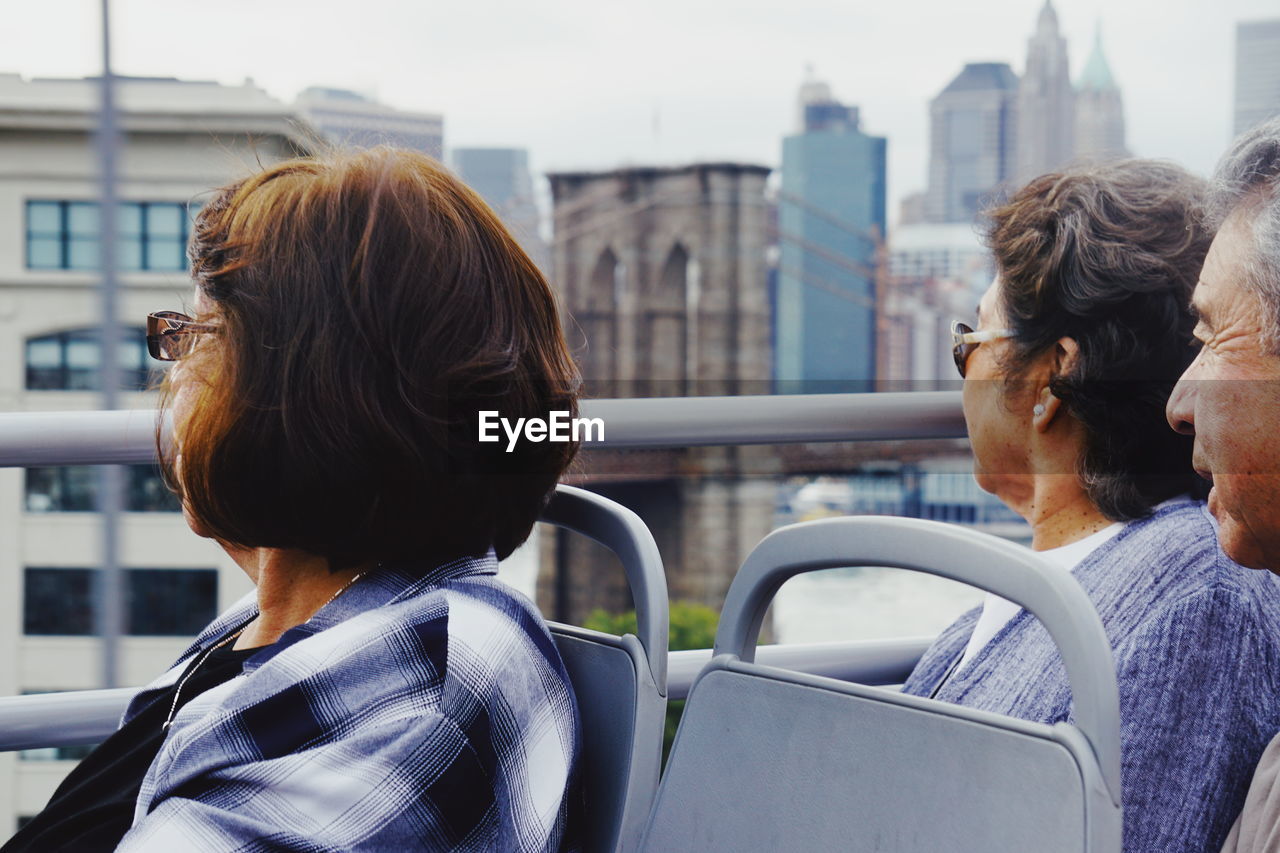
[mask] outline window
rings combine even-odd
[[[56,635],[89,636],[95,632],[94,617],[94,591],[96,570],[83,568],[26,568],[24,573],[23,606],[24,635]]]
[[[92,270],[99,266],[101,228],[98,202],[78,201],[28,200],[27,205],[27,267],[33,269]],[[181,271],[187,268],[186,247],[190,231],[191,217],[187,203],[178,202],[121,202],[119,208],[119,268],[130,271]]]
[[[125,591],[125,633],[132,636],[193,636],[216,616],[217,572],[213,569],[135,569],[124,569]],[[29,636],[93,636],[96,632],[95,618],[99,579],[97,569],[28,567],[24,571],[24,633]]]
[[[79,329],[62,331],[28,339],[26,343],[26,390],[100,391],[101,342],[99,329]],[[124,328],[118,347],[122,390],[146,390],[159,370],[148,356],[144,328]]]
[[[181,512],[180,500],[169,490],[163,479],[158,466],[152,465],[138,465],[127,467],[125,490],[125,510],[129,512]]]
[[[74,512],[91,512],[97,509],[99,474],[94,466],[66,466],[25,469],[25,509],[31,513]],[[181,508],[180,503],[164,483],[157,465],[135,465],[126,467],[124,510],[130,512],[178,512]]]
[[[127,633],[136,636],[194,636],[216,617],[217,573],[212,569],[126,569]]]

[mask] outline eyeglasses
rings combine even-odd
[[[212,325],[195,322],[190,316],[174,311],[159,311],[147,315],[146,337],[149,355],[159,361],[173,361],[190,353],[194,347],[197,335],[204,333],[215,333],[218,329]]]
[[[966,324],[959,321],[953,321],[951,325],[951,331],[953,342],[953,356],[958,371],[961,377],[965,377],[967,360],[980,343],[1011,337],[1014,335],[1013,330],[1003,329],[976,331]]]

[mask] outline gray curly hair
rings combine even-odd
[[[1280,354],[1280,115],[1241,135],[1219,162],[1212,179],[1208,206],[1209,224],[1216,230],[1229,218],[1236,218],[1253,239],[1252,249],[1243,261],[1246,287],[1258,295],[1264,311],[1264,341],[1271,354]]]

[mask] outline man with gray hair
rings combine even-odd
[[[1192,465],[1213,484],[1207,503],[1219,526],[1219,540],[1226,554],[1241,565],[1280,574],[1280,246],[1280,116],[1242,135],[1220,162],[1214,177],[1209,214],[1218,231],[1206,258],[1191,302],[1198,319],[1194,334],[1202,343],[1201,351],[1183,375],[1168,402],[1167,417],[1175,430],[1196,436]],[[1224,853],[1277,853],[1280,849],[1280,735],[1270,743],[1258,763],[1244,807],[1223,848]],[[1272,681],[1276,701],[1280,702],[1280,661],[1274,671],[1257,674]]]

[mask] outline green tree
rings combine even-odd
[[[670,607],[669,647],[671,651],[695,649],[708,649],[713,646],[718,622],[718,612],[704,605],[688,602],[673,602]],[[613,614],[601,609],[595,609],[584,622],[584,627],[603,632],[618,635],[637,632],[637,620],[635,611]],[[669,753],[685,704],[682,699],[667,703],[664,736],[663,759],[664,764]]]

